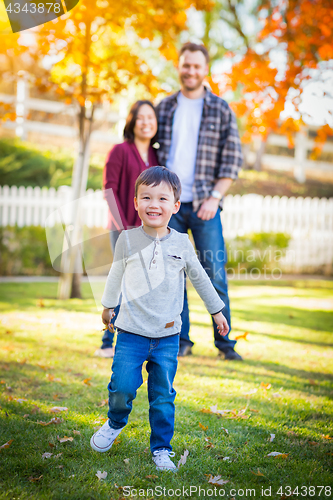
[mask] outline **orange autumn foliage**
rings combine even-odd
[[[243,138],[244,142],[250,142],[254,135],[261,135],[264,141],[270,132],[277,131],[288,136],[289,144],[292,145],[294,135],[300,128],[302,121],[288,118],[281,123],[280,113],[284,109],[289,89],[294,89],[292,100],[295,110],[299,111],[304,85],[310,78],[310,69],[319,69],[319,63],[333,58],[333,12],[331,0],[264,0],[257,11],[262,21],[262,28],[257,35],[252,47],[248,47],[241,59],[234,64],[231,71],[225,75],[216,75],[214,79],[218,85],[220,95],[229,90],[241,92],[240,101],[231,104],[237,115],[242,118],[245,130]],[[331,127],[324,125],[317,135],[318,150],[333,131]],[[278,49],[284,58],[283,69],[276,60],[271,48]],[[260,43],[260,54],[255,51]]]

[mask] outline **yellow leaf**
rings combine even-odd
[[[261,382],[260,387],[266,390],[269,390],[271,388],[271,384],[269,383],[267,383]]]
[[[235,339],[235,340],[239,340],[242,339],[247,340],[247,335],[248,337],[249,332],[245,332],[244,334],[236,336]]]
[[[9,448],[9,447],[12,443],[14,440],[12,439],[10,440],[6,443],[1,446],[0,445],[0,450],[2,449]]]
[[[72,437],[64,436],[63,438],[59,438],[59,436],[57,436],[58,441],[61,443],[69,441],[73,441],[74,438]]]
[[[83,380],[84,385],[85,384],[91,386],[90,381],[92,377],[90,377]]]
[[[199,427],[204,431],[208,430],[208,426],[204,426],[203,423],[202,425],[200,421],[199,423]]]
[[[42,474],[41,476],[40,476],[36,478],[35,478],[31,476],[27,479],[31,482],[36,482],[41,480],[43,476]]]
[[[258,467],[258,472],[256,473],[252,471],[250,472],[253,474],[257,476],[267,477],[265,475],[260,472],[259,468]]]
[[[322,435],[323,438],[328,440],[332,440],[333,438],[333,437],[332,437],[328,435]]]

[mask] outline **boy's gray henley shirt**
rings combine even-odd
[[[160,239],[148,235],[142,227],[122,231],[116,244],[113,263],[108,276],[101,304],[106,308],[115,308],[118,304],[121,293],[121,303],[119,313],[115,323],[116,327],[129,332],[152,338],[158,338],[173,335],[179,333],[181,329],[181,313],[183,308],[184,290],[184,270],[198,293],[204,302],[209,314],[215,314],[222,310],[225,304],[219,297],[208,276],[198,259],[187,234],[179,233],[169,227],[170,233]]]

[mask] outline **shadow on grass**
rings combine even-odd
[[[210,363],[213,358],[201,356],[199,361],[198,358],[187,358],[185,362],[191,366],[191,372],[195,377],[209,376],[203,371],[203,367],[207,367],[213,372],[210,376],[215,377],[219,375],[238,381],[245,381],[248,383],[252,383],[258,384],[258,377],[268,377],[263,381],[273,383],[275,388],[282,386],[284,390],[297,391],[317,396],[325,397],[329,399],[333,399],[333,375],[291,368],[285,365],[281,365],[273,362],[264,362],[252,360],[243,360],[243,362],[232,362],[232,364],[222,361],[220,366],[216,365],[213,369]],[[252,371],[247,370],[246,367],[256,369],[263,369],[276,374],[270,373],[265,375]],[[331,385],[326,387],[318,383],[328,383]],[[297,377],[297,381],[292,379]]]
[[[317,331],[322,331],[333,332],[333,315],[331,311],[326,311],[306,310],[289,307],[278,307],[280,306],[269,307],[260,305],[262,306],[256,306],[256,310],[250,310],[238,309],[237,306],[233,308],[234,315],[239,319],[246,321],[257,321],[270,323],[283,324],[294,327],[310,329]]]

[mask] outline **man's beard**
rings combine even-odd
[[[180,79],[183,86],[185,90],[189,91],[193,91],[198,89],[202,86],[204,79],[200,80],[197,80],[195,84],[191,86],[188,86],[184,77],[181,77]]]

